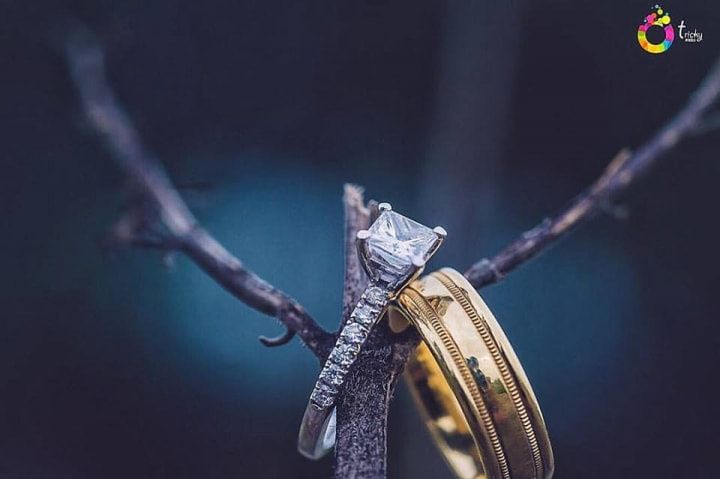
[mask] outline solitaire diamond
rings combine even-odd
[[[366,241],[367,261],[369,266],[379,277],[383,282],[391,284],[404,279],[413,271],[415,262],[419,259],[422,263],[429,258],[438,242],[438,235],[431,229],[390,210],[386,210],[381,214],[368,230],[369,234]]]

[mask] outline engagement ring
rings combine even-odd
[[[334,347],[320,374],[310,398],[302,423],[298,443],[298,450],[306,456],[315,459],[322,457],[335,443],[335,400],[342,387],[345,378],[375,323],[383,316],[389,303],[413,280],[419,276],[430,257],[435,253],[447,234],[442,227],[429,228],[393,211],[388,203],[380,203],[380,215],[367,230],[360,230],[357,235],[358,255],[369,279],[369,284],[342,330]]]

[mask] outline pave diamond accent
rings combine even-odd
[[[336,395],[336,391],[332,390],[326,385],[322,383],[318,382],[315,387],[311,395],[311,402],[316,406],[320,408],[326,408],[331,406],[334,402]]]
[[[389,284],[404,280],[414,270],[413,259],[418,258],[424,260],[428,259],[438,241],[437,235],[432,229],[388,209],[381,214],[368,230],[369,235],[366,242],[368,266],[379,275],[378,279]]]
[[[360,349],[360,344],[344,343],[339,343],[334,348],[330,357],[330,360],[338,365],[347,367],[351,365]]]
[[[334,395],[337,393],[337,389],[335,386],[327,384],[323,382],[318,381],[317,384],[317,390],[321,393],[325,394],[326,395]]]
[[[351,321],[345,326],[321,372],[319,378],[311,395],[311,401],[317,408],[326,408],[333,405],[339,388],[342,384],[347,373],[369,332],[360,323]],[[374,311],[370,319],[371,323],[378,313]]]
[[[355,309],[351,314],[351,318],[364,326],[369,327],[373,325],[376,320],[378,316],[378,312],[372,309],[370,305],[361,301]]]
[[[320,375],[320,381],[328,385],[334,386],[338,386],[342,384],[344,377],[346,373],[345,368],[337,364],[330,362],[323,369]]]
[[[370,286],[363,295],[363,298],[370,303],[379,306],[383,306],[387,301],[387,293],[381,288],[377,286]]]
[[[359,323],[348,323],[343,329],[340,338],[344,343],[362,344],[367,337],[368,333]]]

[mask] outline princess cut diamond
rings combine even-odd
[[[368,266],[381,277],[377,278],[390,284],[405,278],[413,271],[414,267],[413,263],[416,258],[427,261],[438,241],[437,234],[431,229],[393,211],[389,209],[381,214],[368,230],[368,236],[366,242]]]

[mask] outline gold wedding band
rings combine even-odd
[[[456,476],[463,479],[550,479],[554,469],[553,455],[544,421],[530,384],[509,342],[490,310],[475,290],[460,273],[446,268],[420,279],[405,289],[398,299],[398,309],[418,330],[424,341],[406,367],[406,379],[437,445]]]

